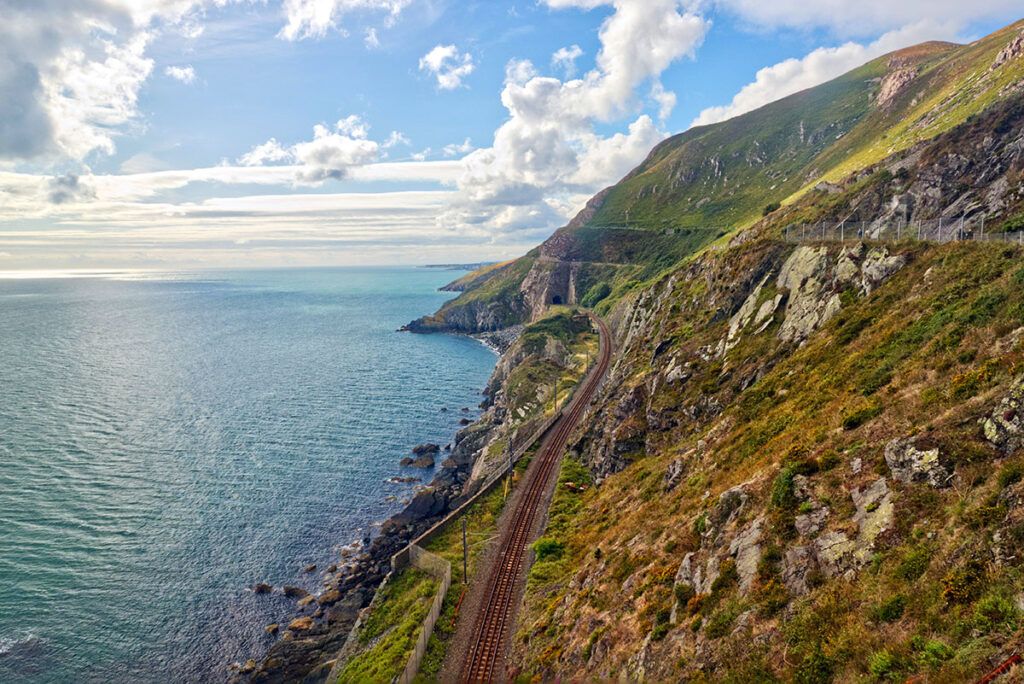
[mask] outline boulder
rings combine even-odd
[[[1013,382],[1009,392],[994,409],[990,415],[981,421],[986,439],[1002,453],[1009,455],[1021,447],[1024,442],[1024,415],[1022,415],[1022,404],[1024,404],[1024,374]]]
[[[818,571],[818,561],[811,546],[794,546],[787,549],[784,556],[782,567],[782,580],[789,591],[798,596],[805,594],[810,590],[808,579],[812,572]]]
[[[469,425],[472,421],[467,418],[463,418],[459,420],[459,425]]]
[[[279,629],[279,625],[277,623],[273,623],[266,626],[265,630],[268,634],[273,635],[277,633]]]
[[[308,595],[298,600],[298,606],[302,607],[306,606],[312,603],[316,599],[312,595]]]
[[[246,674],[253,672],[256,669],[257,665],[254,659],[249,659],[240,667],[240,672]]]
[[[433,457],[429,455],[423,455],[414,460],[411,465],[414,467],[423,468],[430,468],[435,465],[435,461]]]
[[[323,594],[317,598],[318,603],[323,606],[327,606],[332,605],[341,599],[341,591],[334,589]]]
[[[264,594],[272,592],[273,588],[271,585],[264,583],[259,583],[254,585],[252,589],[254,593],[259,594]]]
[[[813,542],[814,553],[823,573],[830,577],[834,577],[845,574],[854,567],[853,551],[856,545],[842,532],[834,532],[824,533]]]
[[[309,592],[302,588],[288,585],[283,586],[283,593],[287,596],[294,598],[301,598],[307,596]]]
[[[856,489],[851,492],[851,497],[857,509],[852,519],[858,524],[859,530],[853,555],[860,564],[866,564],[871,558],[875,539],[884,531],[890,528],[894,513],[894,504],[892,500],[892,493],[887,484],[885,478],[880,478],[869,486],[862,489]]]
[[[309,564],[311,565],[307,565],[304,569],[305,572],[312,572],[316,570],[317,566],[316,564]]]
[[[399,462],[400,467],[406,467],[410,466],[414,463],[414,459],[410,457],[403,457]]]
[[[761,558],[761,548],[759,544],[763,525],[765,521],[764,517],[759,517],[733,539],[729,546],[729,552],[735,559],[735,565],[739,580],[739,587],[741,594],[746,594],[750,588],[757,571],[758,564]]]
[[[677,458],[670,463],[666,471],[663,481],[665,491],[670,491],[678,485],[684,473],[684,467],[682,458]]]
[[[293,632],[303,631],[307,631],[312,628],[314,623],[313,618],[309,617],[302,617],[294,620],[289,624],[288,629]]]
[[[808,536],[819,531],[822,527],[829,514],[829,509],[825,507],[818,507],[805,514],[797,515],[795,519],[795,527],[798,533],[802,536]]]
[[[894,479],[904,483],[918,482],[927,483],[936,488],[948,487],[953,471],[941,462],[939,449],[920,450],[916,448],[912,438],[897,438],[887,444],[885,450],[885,459]]]
[[[427,443],[412,447],[412,453],[418,456],[421,456],[427,454],[435,454],[440,451],[440,447],[438,444],[431,443]]]

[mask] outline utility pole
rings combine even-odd
[[[462,533],[464,562],[463,583],[468,585],[468,563],[467,559],[468,555],[467,544],[466,521],[465,517],[463,515],[462,522]]]

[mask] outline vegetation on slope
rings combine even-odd
[[[580,215],[525,258],[464,278],[465,293],[418,326],[425,330],[447,329],[465,332],[474,327],[504,325],[527,321],[538,312],[523,297],[532,267],[555,261],[602,265],[575,293],[577,302],[595,285],[595,276],[613,290],[604,307],[633,291],[635,284],[650,281],[727,234],[757,222],[768,208],[792,203],[824,181],[835,182],[956,127],[1024,89],[1024,60],[1017,54],[1000,62],[1000,56],[1024,26],[1019,22],[967,46],[930,42],[887,55],[831,81],[722,123],[694,128],[664,141],[621,182],[599,194]],[[468,308],[478,310],[492,306],[495,311],[471,321],[461,314]]]
[[[607,427],[639,422],[641,449],[635,460],[581,496],[565,516],[547,534],[564,546],[559,564],[546,563],[532,581],[516,646],[528,672],[543,678],[565,675],[685,681],[901,681],[916,673],[935,681],[969,681],[1024,644],[1021,617],[1024,590],[1019,545],[1024,539],[1024,460],[995,449],[978,423],[1020,382],[1024,366],[1024,252],[999,245],[905,245],[899,250],[907,265],[865,297],[854,284],[840,286],[841,311],[801,346],[780,340],[784,304],[760,333],[751,325],[724,356],[707,352],[728,337],[729,322],[718,306],[734,311],[765,273],[775,273],[793,248],[762,241],[708,256],[652,289],[636,305],[650,323],[625,351],[624,370],[600,411],[617,417]],[[936,449],[950,482],[900,481],[884,456],[895,440],[909,439],[922,451]],[[840,533],[855,545],[831,567],[798,554]],[[690,553],[695,565],[716,556],[718,577],[699,588],[679,579],[680,566]],[[757,525],[761,531],[749,586],[743,588],[743,538]],[[599,473],[602,433],[595,427],[575,449]],[[667,382],[673,359],[689,361],[686,379]],[[889,494],[864,504],[862,497],[883,485]],[[769,289],[757,301],[771,301],[780,291]],[[875,537],[861,538],[867,520]],[[834,246],[828,263],[841,255]]]

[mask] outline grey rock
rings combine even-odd
[[[811,546],[794,546],[787,549],[784,555],[782,567],[782,580],[789,591],[797,596],[805,594],[809,591],[808,576],[818,569],[818,561]]]
[[[912,438],[897,438],[887,443],[884,454],[886,462],[894,478],[899,481],[905,483],[918,482],[927,483],[936,488],[941,488],[949,485],[952,474],[952,470],[941,462],[938,448],[927,450],[918,450],[915,446]]]
[[[795,526],[797,531],[800,535],[805,537],[817,532],[821,529],[829,515],[829,510],[825,507],[819,507],[805,514],[797,515],[795,519]]]
[[[1024,441],[1024,416],[1022,416],[1022,405],[1024,405],[1024,374],[1014,380],[1008,393],[993,410],[991,414],[981,421],[986,439],[1003,454],[1009,454],[1019,449]]]
[[[753,580],[757,573],[757,569],[762,553],[759,543],[762,533],[762,529],[765,519],[761,517],[752,523],[734,538],[729,546],[729,552],[735,559],[736,568],[739,579],[739,588],[742,595],[749,592]]]

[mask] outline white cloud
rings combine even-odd
[[[843,36],[856,36],[876,34],[915,24],[924,20],[939,21],[963,26],[972,22],[990,19],[1011,20],[1020,18],[1021,4],[1019,0],[976,0],[972,3],[961,0],[858,0],[854,2],[847,0],[770,0],[714,0],[717,6],[762,29],[769,29],[785,27],[803,29],[823,27]]]
[[[339,29],[338,22],[344,15],[358,11],[380,13],[384,13],[386,25],[391,25],[412,0],[284,0],[283,6],[287,22],[279,33],[280,37],[291,41],[303,39],[323,37],[330,29]]]
[[[368,49],[374,49],[380,46],[380,41],[376,29],[372,27],[366,30],[364,38],[364,43]]]
[[[165,74],[168,76],[185,84],[192,84],[196,78],[195,70],[191,65],[183,67],[175,66],[169,66],[165,68]]]
[[[256,166],[286,161],[295,165],[295,182],[302,184],[317,184],[329,179],[339,180],[345,178],[351,168],[367,164],[379,159],[381,144],[368,139],[368,126],[355,114],[337,122],[333,128],[320,124],[314,126],[314,136],[312,140],[295,144],[286,149],[274,138],[254,148],[237,161],[244,166]]]
[[[452,90],[462,85],[463,79],[474,71],[475,66],[471,55],[467,53],[462,53],[453,45],[442,45],[438,44],[419,60],[419,69],[434,75],[437,79],[439,88],[445,90]]]
[[[563,47],[556,51],[552,56],[552,67],[563,69],[567,78],[576,74],[576,67],[575,60],[583,54],[582,48],[575,44],[570,47]]]
[[[565,81],[540,75],[531,62],[516,59],[507,65],[502,101],[510,117],[495,133],[492,146],[469,153],[462,161],[465,170],[457,182],[458,190],[439,222],[448,227],[488,225],[495,234],[526,228],[548,228],[562,221],[595,191],[619,179],[645,157],[651,147],[666,136],[646,114],[633,119],[626,132],[604,137],[595,133],[595,122],[611,122],[633,114],[638,107],[637,89],[657,78],[673,62],[696,51],[710,25],[707,21],[689,12],[679,0],[546,0],[551,8],[613,6],[616,11],[604,20],[599,32],[601,47],[592,70],[578,78]],[[661,88],[652,93],[664,114],[674,96]]]
[[[446,157],[453,157],[462,154],[466,154],[472,151],[474,148],[469,137],[466,137],[463,143],[459,144],[452,143],[447,145],[443,148],[443,152]]]
[[[270,138],[267,142],[257,146],[238,159],[238,162],[244,166],[259,166],[272,163],[291,161],[293,157],[291,152],[283,148],[279,142],[274,138]]]
[[[663,85],[659,81],[654,83],[651,90],[650,96],[659,106],[658,114],[659,120],[663,122],[668,118],[675,107],[677,100],[675,93],[664,89]]]
[[[204,3],[223,3],[229,0],[112,0],[69,3],[64,0],[0,0],[0,46],[0,159],[56,158],[62,156],[80,160],[92,152],[113,153],[116,138],[138,119],[137,103],[139,89],[152,72],[153,63],[144,53],[154,34],[154,26],[181,26],[188,22],[196,9]]]
[[[408,146],[412,143],[405,135],[397,131],[392,131],[389,135],[388,139],[380,145],[384,149],[389,149],[399,145]]]
[[[955,26],[947,24],[941,25],[929,21],[917,23],[902,29],[888,32],[877,40],[867,45],[850,42],[838,47],[819,48],[800,59],[791,58],[758,71],[753,82],[746,85],[736,94],[728,105],[712,107],[703,110],[691,125],[696,126],[716,123],[753,110],[776,100],[835,78],[875,58],[894,50],[921,42],[928,39],[952,39],[956,33]]]

